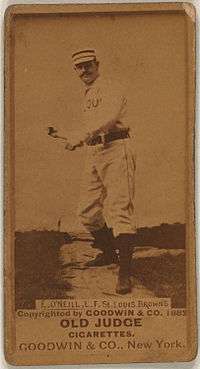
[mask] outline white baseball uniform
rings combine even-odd
[[[95,231],[100,229],[106,224],[112,228],[115,238],[121,233],[135,233],[134,210],[134,204],[135,160],[132,149],[133,142],[133,138],[123,138],[107,143],[91,146],[87,146],[87,150],[85,166],[81,187],[81,199],[79,209],[79,214],[82,224],[90,231]],[[110,80],[104,82],[99,76],[92,85],[86,88],[84,99],[84,124],[86,132],[92,132],[99,129],[105,133],[118,131],[125,128],[129,129],[127,106],[127,102],[124,95],[121,91],[121,87],[113,84]]]

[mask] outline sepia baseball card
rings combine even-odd
[[[7,8],[5,16],[5,271],[5,354],[7,362],[16,365],[37,365],[154,362],[177,362],[194,360],[197,351],[194,212],[195,36],[195,8],[190,3],[156,3],[81,5],[70,4],[46,5],[13,5]]]

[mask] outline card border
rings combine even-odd
[[[188,76],[187,86],[188,118],[187,152],[188,172],[186,209],[187,219],[186,244],[187,244],[186,253],[187,286],[188,334],[190,345],[187,355],[182,361],[191,361],[196,357],[197,349],[197,322],[196,291],[196,273],[194,260],[196,256],[195,248],[194,185],[194,149],[195,127],[195,19],[195,9],[193,5],[189,3],[148,3],[110,4],[106,3],[104,4],[37,4],[11,5],[6,9],[5,16],[5,62],[4,66],[5,94],[5,110],[4,131],[5,135],[4,148],[5,157],[4,166],[5,189],[4,196],[4,233],[5,237],[4,248],[4,281],[5,287],[4,291],[5,295],[5,353],[6,359],[10,364],[21,365],[29,364],[29,360],[18,361],[19,354],[14,351],[16,337],[14,337],[15,325],[14,296],[14,250],[15,210],[14,206],[15,196],[15,185],[14,180],[15,176],[14,161],[14,106],[13,85],[13,71],[11,67],[14,62],[12,52],[14,41],[12,34],[13,20],[15,16],[22,15],[69,14],[133,13],[162,12],[174,13],[181,12],[187,15],[186,19],[188,28],[188,38],[187,42],[193,52],[188,53],[188,67],[191,72]],[[97,363],[97,356],[101,356],[101,360],[98,363],[121,363],[118,361],[102,360],[102,355],[95,354],[95,359],[90,355],[85,363]],[[80,363],[80,359],[82,360],[84,356],[76,354],[75,360],[67,363],[72,364]],[[49,364],[66,364],[66,361],[57,363],[57,359],[54,361],[49,361]],[[123,359],[122,363],[129,363],[131,360],[124,360],[126,356],[123,352]],[[37,364],[42,364],[41,359]]]

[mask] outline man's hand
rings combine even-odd
[[[81,141],[79,144],[73,145],[71,143],[67,143],[65,146],[65,149],[72,151],[73,151],[78,147],[84,146],[83,145],[83,144]]]
[[[75,150],[78,147],[80,147],[84,145],[84,143],[89,144],[90,144],[91,140],[96,136],[99,134],[99,130],[97,131],[93,131],[93,132],[80,135],[79,133],[75,132],[70,133],[67,140],[68,142],[65,148],[71,151]]]
[[[66,143],[65,149],[72,151],[76,149],[78,147],[79,147],[83,146],[84,142],[84,140],[78,132],[69,132],[69,134],[67,136],[67,145]]]
[[[93,139],[98,136],[101,132],[100,130],[94,130],[96,131],[91,131],[93,132],[88,133],[85,135],[84,142],[88,145],[90,145]]]

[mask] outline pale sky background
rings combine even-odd
[[[35,16],[17,17],[15,25],[15,132],[16,184],[16,229],[56,229],[58,220],[61,216],[63,228],[67,231],[74,230],[77,226],[76,208],[79,200],[79,183],[84,161],[84,150],[70,153],[64,150],[64,145],[48,137],[46,127],[52,125],[68,130],[81,128],[80,100],[84,88],[72,69],[71,54],[78,49],[91,46],[97,49],[100,61],[101,74],[114,80],[116,79],[127,87],[127,95],[131,120],[131,126],[134,130],[136,139],[137,163],[135,210],[137,226],[157,225],[164,222],[171,223],[185,221],[185,190],[186,180],[185,141],[187,133],[186,98],[187,94],[186,45],[186,26],[185,17],[180,14],[135,14],[135,15],[49,16]]]

